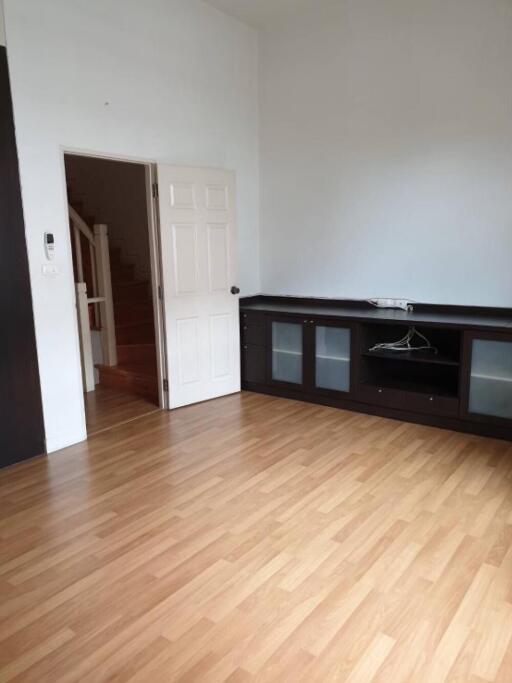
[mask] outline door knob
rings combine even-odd
[[[236,295],[240,293],[240,289],[238,287],[234,286],[232,286],[230,290],[230,292],[234,295]]]

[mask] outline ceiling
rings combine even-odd
[[[321,6],[334,4],[340,0],[204,0],[209,4],[242,21],[256,27],[264,27],[281,20],[290,14],[304,10],[319,9]]]

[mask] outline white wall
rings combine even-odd
[[[27,238],[46,433],[49,452],[85,438],[80,368],[62,151],[63,147],[179,164],[227,167],[237,171],[240,281],[243,294],[258,291],[258,205],[257,40],[254,31],[197,0],[102,0],[5,0],[4,5]],[[54,279],[42,277],[43,233],[50,230],[56,234],[56,260],[61,273]]]
[[[262,33],[260,42],[261,154],[261,288],[265,293],[357,298],[394,296],[436,303],[512,306],[512,2],[507,0],[340,0],[337,6],[305,14]]]

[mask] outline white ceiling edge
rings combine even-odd
[[[203,0],[208,4],[229,15],[255,28],[263,28],[271,26],[275,23],[283,21],[288,16],[304,11],[309,11],[338,3],[341,0]]]

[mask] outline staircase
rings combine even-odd
[[[158,388],[153,307],[149,281],[136,280],[134,264],[124,263],[122,256],[121,249],[117,247],[110,247],[110,258],[118,364],[115,366],[97,365],[100,385],[114,388],[144,396],[158,403]]]
[[[158,404],[158,386],[153,305],[150,284],[147,280],[136,280],[135,265],[124,261],[121,249],[110,244],[108,250],[110,261],[110,268],[114,314],[115,346],[117,353],[117,365],[97,364],[100,385],[113,388],[143,396]],[[76,282],[85,281],[89,293],[95,291],[96,281],[92,259],[86,243],[79,247],[80,256],[77,260],[76,245],[73,240],[73,258]],[[73,196],[72,189],[68,185],[68,199],[70,206],[81,215],[85,214],[84,203]],[[96,329],[97,320],[90,305],[91,328]],[[85,221],[89,227],[95,225],[95,217],[85,215]],[[76,267],[79,260],[81,267]]]

